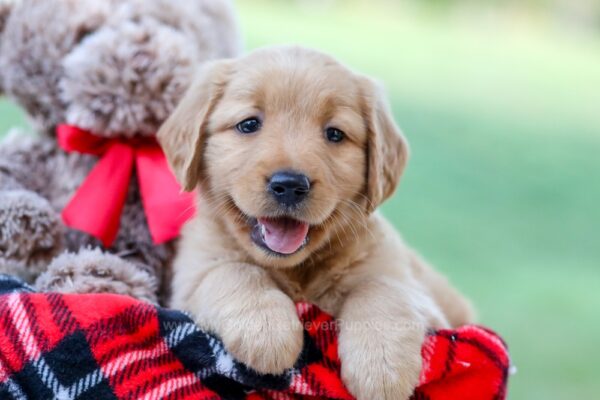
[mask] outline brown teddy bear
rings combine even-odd
[[[152,190],[160,196],[174,189],[158,177],[154,183],[153,172],[163,166],[153,140],[156,131],[173,109],[192,80],[193,71],[202,63],[211,59],[236,56],[240,49],[240,36],[231,2],[223,0],[0,0],[0,90],[22,106],[30,117],[38,135],[10,134],[0,145],[0,273],[12,273],[34,283],[38,289],[67,292],[112,292],[155,301],[173,254],[173,230],[155,235],[152,225],[160,226],[170,222],[156,211],[151,218],[152,206],[145,193]]]

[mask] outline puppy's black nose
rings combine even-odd
[[[268,190],[281,205],[288,206],[293,206],[298,204],[306,198],[310,190],[310,181],[305,175],[288,171],[281,171],[275,173],[270,179],[268,185]]]

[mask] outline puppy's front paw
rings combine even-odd
[[[385,333],[378,332],[372,333],[345,332],[341,334],[339,348],[342,367],[342,378],[348,389],[358,400],[408,400],[417,386],[422,365],[421,350],[422,340],[418,340],[415,336],[409,337],[401,335],[397,338],[387,337]]]
[[[233,314],[223,323],[218,330],[226,348],[236,359],[255,371],[265,374],[279,374],[294,366],[301,352],[303,343],[303,331],[292,301],[284,294],[275,289],[266,294],[262,295],[260,300],[249,309]]]

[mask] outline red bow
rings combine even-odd
[[[105,247],[110,247],[116,237],[119,230],[120,218],[127,196],[130,179],[135,163],[139,184],[141,197],[152,239],[157,244],[163,243],[178,236],[181,227],[195,212],[194,194],[183,193],[169,168],[164,153],[154,138],[118,139],[103,138],[70,125],[59,125],[57,129],[58,143],[65,151],[96,155],[101,158],[62,212],[63,221],[69,227],[83,231],[101,240]]]

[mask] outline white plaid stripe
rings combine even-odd
[[[187,337],[192,334],[200,331],[196,325],[192,323],[186,323],[178,326],[173,330],[165,337],[165,341],[169,348],[174,348],[179,344]]]
[[[187,374],[183,376],[170,379],[165,382],[161,383],[158,387],[154,388],[141,398],[141,400],[159,400],[164,398],[174,391],[184,387],[193,385],[197,383],[193,374]]]
[[[134,362],[138,362],[144,360],[149,360],[157,358],[169,352],[169,350],[165,343],[161,339],[153,348],[146,350],[138,350],[130,351],[117,357],[103,366],[102,367],[106,376],[111,377],[124,369]]]
[[[82,395],[83,393],[97,385],[104,379],[101,369],[96,369],[95,371],[82,378],[78,381],[69,387],[67,391],[69,398],[76,398]]]
[[[9,393],[13,399],[19,400],[26,399],[25,395],[22,391],[19,385],[12,380],[13,379],[9,379],[5,381],[4,380],[3,386],[4,384],[7,388]]]
[[[31,325],[25,309],[21,301],[19,293],[10,295],[7,303],[11,314],[13,324],[20,336],[19,338],[23,348],[30,360],[34,360],[40,356],[40,350],[38,345],[32,332]]]
[[[215,360],[215,364],[196,372],[196,376],[201,380],[220,372],[229,377],[234,376],[235,366],[233,359],[225,350],[220,341],[200,330],[194,323],[188,322],[178,326],[166,335],[165,340],[169,348],[173,348],[180,344],[183,340],[192,334],[199,333],[203,335],[208,341]]]
[[[74,397],[67,397],[68,389],[62,385],[46,362],[43,357],[41,357],[32,363],[36,370],[39,376],[42,381],[54,394],[55,398],[63,400],[71,399]]]
[[[215,370],[225,376],[233,378],[233,377],[237,376],[237,370],[235,367],[235,362],[233,362],[233,358],[228,354],[224,347],[222,343],[214,337],[207,335],[210,346],[216,361]]]
[[[293,379],[290,385],[290,389],[294,392],[301,395],[306,395],[315,396],[316,394],[314,390],[308,383],[302,375],[300,371],[294,370],[293,375]]]

